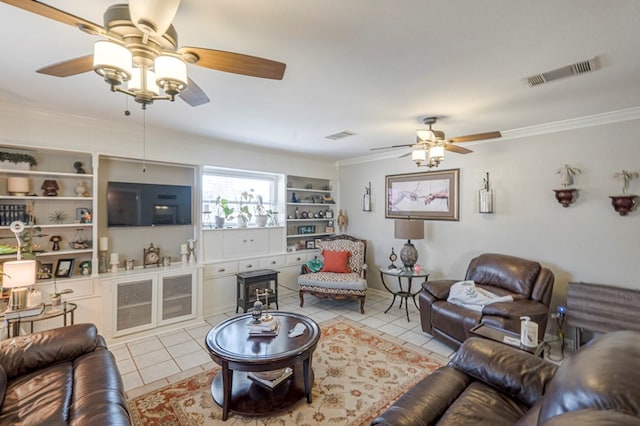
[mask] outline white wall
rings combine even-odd
[[[438,169],[460,168],[460,221],[428,221],[425,225],[425,240],[413,241],[420,254],[418,263],[429,270],[432,278],[463,278],[470,258],[484,252],[498,252],[535,260],[552,269],[556,277],[553,305],[565,304],[567,282],[582,281],[640,289],[640,282],[636,275],[640,234],[640,210],[621,218],[612,208],[608,196],[619,194],[622,188],[612,175],[623,170],[640,171],[640,121],[636,120],[524,138],[468,145],[475,153],[464,155],[448,153]],[[340,205],[349,215],[348,233],[368,240],[369,283],[372,287],[381,288],[378,268],[389,264],[388,256],[393,246],[398,253],[405,241],[393,239],[393,220],[385,219],[385,176],[390,174],[424,172],[425,168],[418,168],[407,158],[394,159],[340,166]],[[555,172],[566,163],[583,170],[576,178],[576,187],[580,189],[578,201],[565,209],[556,201],[552,190],[560,188],[560,176]],[[477,194],[488,171],[495,193],[495,214],[481,214],[477,212]],[[373,212],[362,212],[361,202],[365,187],[370,180],[373,188]],[[640,195],[640,180],[634,180],[628,193]]]
[[[0,144],[81,151],[123,157],[197,165],[207,165],[263,171],[332,179],[337,178],[337,171],[333,163],[312,158],[294,155],[281,151],[262,149],[258,151],[252,146],[161,129],[148,127],[146,133],[146,149],[143,149],[143,135],[142,124],[133,121],[126,117],[117,122],[67,115],[4,104],[0,103]]]

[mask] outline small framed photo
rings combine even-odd
[[[315,247],[315,241],[313,240],[307,240],[306,243],[306,248],[309,249],[314,249]]]
[[[76,208],[76,218],[75,216],[76,223],[92,223],[92,213],[91,209],[82,207],[80,208]]]
[[[53,263],[40,263],[38,273],[38,279],[48,279],[53,278]]]
[[[56,268],[55,273],[55,277],[60,278],[68,278],[72,276],[75,259],[73,258],[67,258],[63,259],[59,259]]]

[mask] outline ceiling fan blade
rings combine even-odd
[[[5,3],[24,10],[41,16],[50,19],[69,25],[80,28],[86,31],[98,33],[103,33],[105,32],[102,26],[87,20],[68,13],[35,0],[0,0],[0,2]]]
[[[36,72],[58,77],[66,77],[94,70],[93,69],[93,54],[84,56],[61,62],[38,69]]]
[[[395,145],[386,147],[382,147],[370,148],[371,151],[377,150],[390,149],[404,147],[410,147],[414,145],[415,144],[404,144],[400,145]]]
[[[281,80],[284,74],[286,64],[262,58],[231,52],[195,47],[183,47],[177,50],[186,62],[211,69],[238,74],[263,78]]]
[[[455,145],[451,144],[448,144],[444,146],[445,150],[453,152],[460,154],[465,154],[472,153],[473,151],[469,149]]]
[[[188,104],[193,107],[201,105],[210,102],[210,100],[203,90],[190,78],[188,78],[188,84],[186,88],[180,92],[179,97]]]
[[[499,138],[503,135],[498,131],[490,132],[476,134],[450,138],[449,137],[448,141],[456,143],[476,141],[490,139]]]
[[[403,158],[408,156],[412,154],[412,152],[408,152],[408,153],[402,155],[397,158]]]

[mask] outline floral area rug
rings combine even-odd
[[[219,367],[132,399],[128,403],[134,425],[309,425],[369,425],[371,420],[411,387],[446,361],[443,357],[389,336],[381,336],[379,332],[344,318],[338,318],[321,323],[321,337],[313,356],[315,379],[312,390],[313,402],[309,405],[304,398],[297,404],[268,416],[248,417],[232,413],[226,422],[222,422],[222,409],[214,402],[210,392],[210,384]]]

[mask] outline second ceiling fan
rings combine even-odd
[[[418,166],[435,167],[444,159],[444,150],[461,154],[467,154],[473,152],[469,149],[454,144],[460,143],[492,139],[498,138],[502,136],[499,131],[494,131],[450,138],[446,138],[444,131],[435,130],[431,127],[437,122],[438,117],[432,116],[422,118],[422,123],[428,126],[428,130],[417,130],[416,143],[395,145],[386,147],[372,148],[372,150],[412,147],[412,151],[399,157],[402,158],[411,155],[413,160]]]

